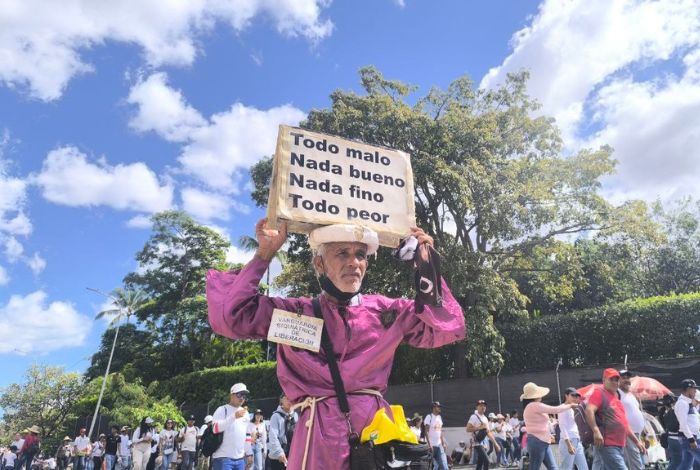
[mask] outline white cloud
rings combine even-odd
[[[152,130],[168,141],[181,142],[186,141],[193,130],[206,125],[206,120],[192,107],[186,104],[181,92],[167,86],[167,75],[163,73],[156,73],[141,81],[131,88],[127,102],[138,106],[138,112],[130,121],[130,126],[138,131],[144,132]]]
[[[184,188],[181,192],[184,210],[199,219],[207,221],[214,219],[228,220],[229,216],[229,201],[225,196],[213,193],[202,191],[192,188]]]
[[[42,291],[37,291],[25,296],[13,295],[6,304],[0,306],[0,331],[3,331],[3,340],[0,344],[0,353],[22,352],[22,354],[45,353],[67,347],[79,346],[83,344],[92,325],[91,319],[78,313],[71,304],[58,301],[47,303],[47,294]]]
[[[24,249],[22,245],[16,238],[12,237],[8,237],[5,242],[5,254],[7,257],[8,261],[13,262],[17,261],[22,256]]]
[[[184,148],[179,160],[185,170],[213,188],[224,191],[233,191],[239,186],[235,182],[236,172],[250,167],[263,157],[274,153],[279,123],[295,125],[305,117],[305,113],[290,105],[279,106],[268,110],[260,110],[237,103],[227,111],[213,115],[208,126],[194,130],[190,137],[190,142]]]
[[[246,251],[242,249],[232,245],[228,249],[226,255],[226,261],[229,263],[239,263],[244,264],[253,259],[254,251]]]
[[[46,266],[46,262],[39,254],[35,252],[33,256],[30,258],[25,259],[25,262],[35,275],[37,275],[43,271]]]
[[[103,161],[93,163],[77,148],[68,146],[55,149],[50,152],[43,163],[41,172],[33,177],[32,181],[40,187],[44,198],[52,202],[69,206],[89,206],[106,205],[116,209],[155,212],[168,209],[172,206],[173,188],[169,184],[161,185],[156,174],[142,162],[112,166]]]
[[[263,157],[274,153],[279,123],[295,125],[305,117],[304,112],[290,105],[279,106],[268,110],[259,110],[236,102],[228,111],[215,114],[206,119],[186,102],[181,92],[168,86],[166,73],[157,73],[138,83],[131,89],[128,101],[137,107],[136,113],[130,122],[131,127],[142,132],[153,131],[167,140],[184,143],[179,160],[185,173],[192,175],[219,192],[235,193],[241,185],[237,180],[239,171],[250,167]]]
[[[0,266],[0,286],[3,286],[8,284],[10,280],[9,274],[7,273],[6,269],[2,266]]]
[[[101,46],[110,40],[135,45],[143,51],[145,61],[151,66],[170,65],[182,66],[192,64],[196,57],[198,40],[218,23],[226,23],[238,32],[248,27],[256,16],[270,17],[281,34],[289,36],[301,36],[315,42],[329,35],[333,27],[332,22],[321,18],[321,11],[326,5],[326,0],[245,0],[241,1],[219,0],[127,0],[112,2],[97,2],[89,0],[64,0],[59,2],[42,0],[4,0],[0,5],[0,81],[11,87],[27,87],[31,96],[47,101],[59,98],[68,83],[75,75],[92,71],[93,67],[82,55],[87,50]]]
[[[669,2],[631,0],[611,2],[607,0],[579,0],[563,2],[556,0],[545,0],[531,24],[513,35],[513,52],[501,65],[490,70],[481,83],[481,87],[490,87],[503,82],[507,73],[526,68],[531,70],[530,93],[542,102],[544,113],[555,116],[565,131],[571,131],[580,121],[586,99],[593,89],[610,75],[637,61],[650,61],[667,59],[679,48],[697,44],[700,39],[700,10],[696,0],[684,0]]]
[[[700,69],[697,65],[700,48],[700,6],[696,0],[660,1],[646,0],[577,0],[571,1],[545,0],[530,25],[513,35],[513,53],[481,80],[481,87],[492,87],[504,81],[507,73],[526,68],[532,72],[528,91],[543,104],[542,113],[555,116],[569,149],[608,143],[615,148],[614,156],[619,162],[618,175],[605,181],[608,192],[649,199],[690,193],[700,183],[699,124]],[[668,74],[669,63],[676,63],[679,75]]]
[[[126,225],[131,228],[146,229],[150,229],[152,226],[151,217],[144,215],[138,215],[133,217],[127,221]]]

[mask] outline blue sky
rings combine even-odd
[[[541,101],[543,113],[556,117],[566,141],[566,153],[607,143],[615,147],[619,173],[605,180],[604,193],[618,203],[630,198],[671,200],[694,192],[700,182],[700,8],[697,0],[656,1],[628,0],[433,2],[402,0],[327,1],[323,0],[205,0],[194,2],[151,0],[95,3],[88,0],[12,0],[0,3],[0,333],[1,387],[19,379],[31,362],[57,364],[82,372],[107,324],[91,320],[105,301],[85,287],[111,291],[135,265],[134,256],[148,237],[147,220],[152,213],[169,208],[180,208],[234,240],[250,232],[262,212],[250,202],[248,168],[260,158],[273,153],[277,124],[297,124],[310,109],[329,106],[328,95],[337,88],[359,90],[357,69],[372,63],[388,77],[417,85],[422,95],[432,86],[444,87],[465,73],[479,86],[492,87],[503,81],[505,73],[525,67],[531,70],[530,93]],[[243,262],[251,255],[233,248],[229,259]]]

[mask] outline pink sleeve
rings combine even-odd
[[[212,270],[207,272],[206,292],[208,311],[208,319],[213,331],[219,335],[234,339],[265,339],[269,328],[273,309],[278,308],[294,312],[298,307],[295,299],[284,299],[268,297],[259,293],[258,288],[259,283],[269,264],[262,260],[254,258],[242,269],[238,271],[223,272]]]
[[[442,289],[443,295],[442,306],[438,307],[426,305],[422,313],[415,313],[415,301],[407,299],[397,299],[392,307],[398,309],[398,319],[403,329],[404,339],[409,345],[419,348],[433,348],[445,345],[464,339],[466,335],[465,317],[461,307],[452,295],[446,282],[442,278]]]
[[[571,409],[570,405],[564,404],[557,406],[553,406],[547,405],[541,402],[534,402],[527,406],[535,405],[535,412],[539,413],[548,414],[558,414],[570,409]]]

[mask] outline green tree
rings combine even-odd
[[[167,419],[172,419],[182,425],[185,421],[177,406],[169,396],[158,397],[151,393],[141,383],[127,380],[122,374],[114,373],[108,376],[102,402],[99,408],[100,414],[108,416],[109,425],[128,425],[132,427],[136,426],[142,418],[149,416],[153,418],[156,423],[162,426]],[[80,400],[75,405],[75,412],[79,415],[90,414],[97,404],[102,379],[94,379],[86,385]]]
[[[132,359],[120,369],[127,378],[140,378],[144,381],[160,380],[203,368],[235,363],[245,364],[264,360],[264,351],[259,343],[247,341],[235,342],[224,346],[220,341],[215,341],[207,319],[207,308],[205,296],[206,272],[210,268],[223,269],[233,268],[226,261],[226,249],[231,245],[221,235],[209,228],[196,223],[192,218],[181,212],[169,211],[154,215],[152,233],[142,250],[137,253],[138,269],[125,277],[124,281],[127,288],[140,289],[146,292],[150,300],[137,313],[140,328],[131,332],[143,340],[131,346],[128,353]],[[144,327],[148,335],[141,332]]]
[[[689,196],[678,201],[666,208],[658,201],[654,206],[654,216],[657,222],[662,226],[666,237],[663,243],[655,245],[648,251],[652,251],[651,259],[646,265],[648,295],[664,295],[673,293],[677,294],[700,291],[700,201],[694,201]]]
[[[16,431],[36,425],[41,429],[41,436],[50,441],[58,436],[63,430],[64,424],[74,418],[74,406],[80,397],[84,383],[82,377],[76,373],[68,373],[61,367],[34,364],[26,371],[24,382],[20,384],[14,383],[5,388],[0,395],[0,406],[4,413],[2,419],[7,429]]]
[[[511,275],[513,269],[524,270],[519,261],[537,250],[546,250],[554,240],[591,231],[614,230],[626,207],[614,208],[599,194],[600,178],[613,172],[615,164],[610,147],[582,151],[566,158],[562,156],[562,143],[553,119],[537,115],[538,104],[526,94],[527,71],[509,75],[505,83],[495,90],[475,89],[467,77],[457,79],[444,90],[432,89],[424,97],[413,99],[414,88],[397,81],[385,79],[374,67],[366,67],[359,72],[364,94],[338,90],[332,93],[330,108],[313,110],[302,124],[303,128],[403,150],[411,154],[414,179],[417,223],[435,238],[437,247],[444,257],[443,272],[467,315],[469,338],[453,347],[448,364],[443,369],[457,376],[494,374],[503,364],[503,340],[493,321],[510,321],[525,316],[527,300]],[[290,243],[289,260],[279,281],[292,290],[309,292],[317,289],[308,265],[310,256],[298,236]],[[380,257],[372,268],[370,289],[388,292],[393,289],[397,273],[396,264]],[[253,197],[260,204],[270,180],[262,175],[271,166],[265,159],[252,172],[256,186]],[[402,291],[410,296],[410,288]]]
[[[93,431],[109,373],[117,343],[120,324],[123,319],[128,323],[130,317],[143,308],[147,301],[144,292],[140,290],[125,290],[117,287],[108,297],[113,301],[113,308],[101,311],[95,317],[96,320],[111,316],[110,326],[114,327],[114,336],[111,348],[94,413],[90,428],[87,435],[91,437]]]
[[[143,330],[133,323],[121,325],[119,333],[119,351],[114,357],[110,369],[111,373],[118,372],[123,374],[129,382],[143,376],[155,377],[154,367],[158,359],[156,350],[151,346],[155,344],[155,339],[150,331]],[[89,381],[102,375],[106,369],[111,349],[115,339],[116,328],[109,328],[103,333],[99,349],[92,356],[90,366],[85,373],[85,377]],[[134,371],[141,371],[137,375]]]

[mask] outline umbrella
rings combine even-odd
[[[592,383],[588,385],[577,389],[578,393],[580,394],[582,399],[586,399],[590,397],[590,396],[596,388],[601,386],[601,384]]]
[[[639,400],[657,400],[666,395],[671,393],[671,390],[657,380],[650,377],[636,376],[631,378],[630,392],[634,394]]]

